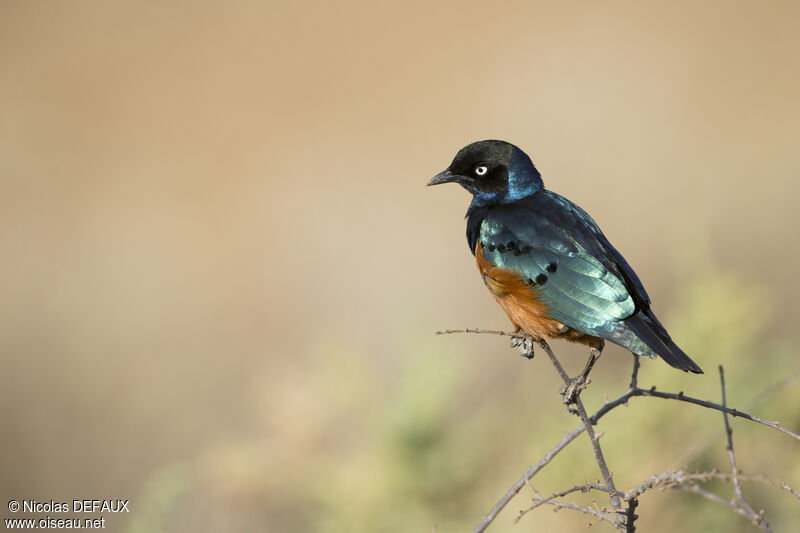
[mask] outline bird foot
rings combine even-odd
[[[519,349],[520,355],[528,359],[534,359],[534,341],[533,337],[524,332],[522,333],[517,333],[511,336],[510,345]]]
[[[563,398],[563,403],[568,406],[568,410],[572,413],[576,412],[574,405],[575,406],[582,390],[586,388],[591,381],[590,378],[587,378],[582,375],[577,376],[577,377],[570,379],[568,383],[561,387],[560,391],[559,391]]]

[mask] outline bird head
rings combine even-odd
[[[512,144],[498,140],[486,140],[470,144],[460,150],[448,168],[434,177],[427,185],[435,185],[452,182],[458,183],[473,194],[473,205],[486,205],[510,203],[540,191],[544,188],[541,176],[529,157],[521,150]]]

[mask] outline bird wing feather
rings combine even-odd
[[[574,204],[553,193],[546,195],[541,193],[532,196],[531,200],[519,202],[512,206],[499,206],[489,209],[480,227],[480,238],[486,259],[497,266],[513,269],[536,286],[537,292],[549,308],[552,317],[570,327],[586,333],[609,338],[619,322],[631,316],[637,309],[635,298],[645,300],[646,296],[631,293],[621,268],[594,221]],[[623,263],[631,272],[630,278],[638,280],[630,267]],[[569,212],[572,206],[579,212]]]

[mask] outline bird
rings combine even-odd
[[[674,368],[702,375],[702,370],[672,339],[651,308],[651,300],[635,271],[609,241],[589,214],[570,200],[545,188],[541,175],[528,155],[515,145],[501,140],[486,140],[472,143],[459,150],[449,166],[429,181],[428,186],[449,183],[458,183],[473,195],[466,216],[466,238],[480,274],[488,290],[510,319],[517,333],[526,334],[538,341],[555,337],[590,347],[590,357],[583,372],[563,389],[564,403],[573,404],[588,381],[589,371],[600,356],[607,340],[641,356],[662,359]]]

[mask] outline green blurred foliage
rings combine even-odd
[[[163,533],[171,530],[169,526],[169,519],[181,498],[187,491],[190,486],[189,473],[185,465],[173,464],[164,467],[154,472],[144,486],[139,498],[133,504],[136,508],[126,528],[126,533]]]

